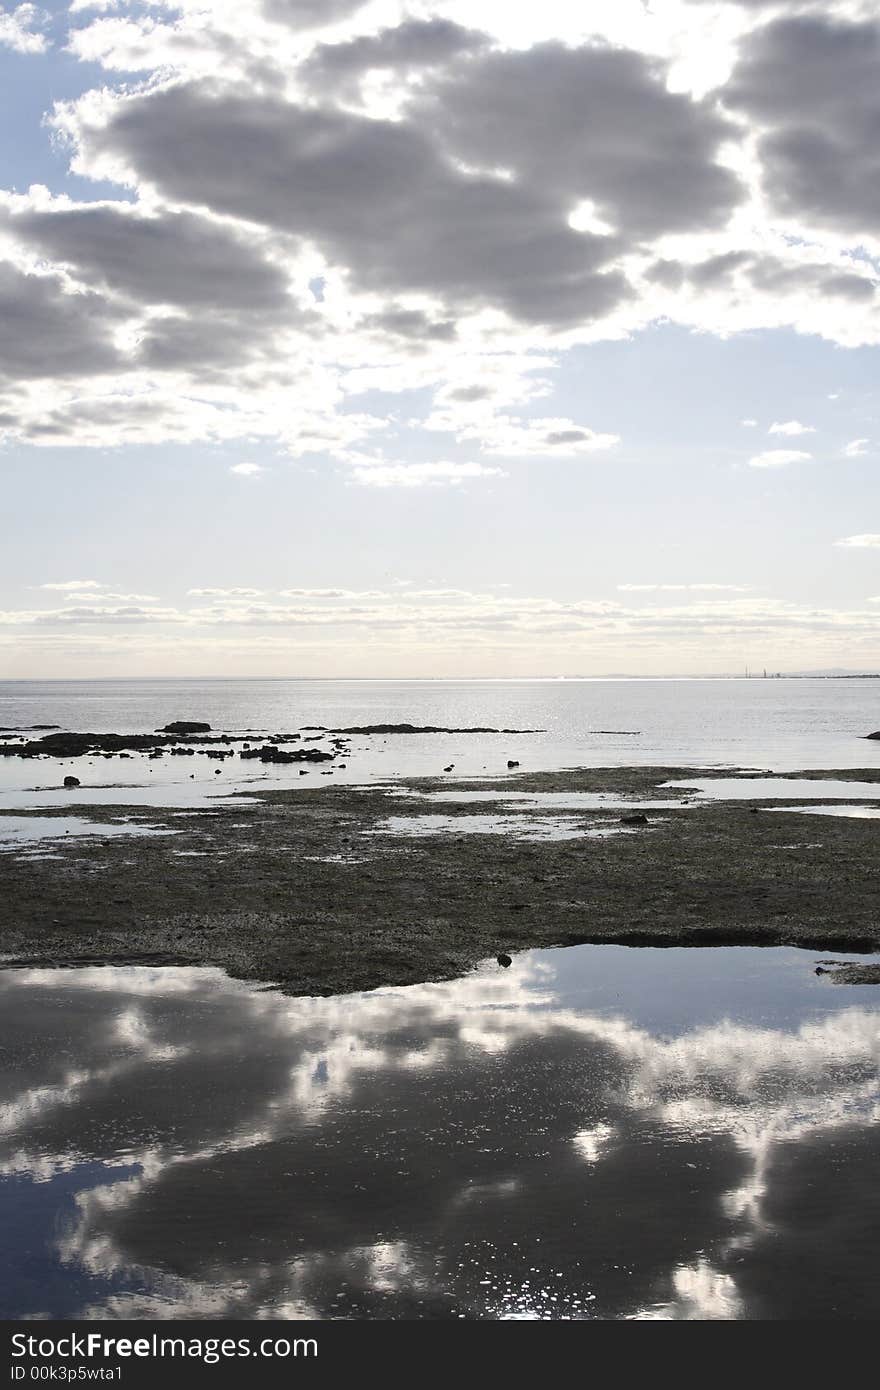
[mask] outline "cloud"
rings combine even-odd
[[[813,456],[805,451],[777,449],[765,451],[754,456],[749,461],[749,467],[765,469],[784,467],[794,463],[810,460]]]
[[[12,11],[0,10],[0,48],[5,47],[22,54],[35,54],[45,52],[48,46],[46,36],[36,30],[44,16],[37,6],[28,3],[19,5]]]
[[[438,297],[461,312],[493,306],[526,323],[568,323],[605,314],[627,294],[625,278],[606,267],[616,248],[609,239],[573,232],[554,203],[530,188],[460,171],[439,151],[432,133],[409,122],[362,118],[348,111],[308,107],[267,94],[246,95],[190,82],[113,99],[96,111],[81,105],[73,123],[86,165],[129,168],[171,201],[200,205],[306,241],[349,277],[355,290],[386,295],[416,291]]]
[[[436,16],[428,19],[405,18],[397,26],[337,43],[318,45],[303,64],[302,75],[307,82],[325,91],[329,83],[346,84],[349,89],[365,76],[378,70],[392,70],[398,83],[410,72],[436,67],[486,47],[489,41],[485,34],[464,27],[448,19]]]
[[[745,418],[740,420],[740,424],[742,427],[751,428],[757,427],[758,421],[753,418]]]
[[[859,549],[866,548],[880,548],[880,534],[872,533],[863,533],[839,539],[833,543],[838,547]]]
[[[23,198],[9,202],[6,226],[25,246],[36,248],[41,255],[83,277],[90,287],[119,293],[139,305],[169,305],[186,309],[223,311],[274,312],[287,293],[288,279],[283,269],[260,254],[260,243],[208,218],[189,212],[150,212],[123,204],[71,205],[61,199],[44,209]]]
[[[322,28],[350,16],[363,6],[366,0],[262,0],[261,7],[264,15],[270,20],[292,26],[296,29]]]
[[[78,592],[98,589],[105,587],[95,580],[69,580],[67,581],[45,583],[39,586],[43,590],[66,592]]]
[[[121,185],[126,192],[81,204],[40,189],[0,199],[0,436],[43,446],[107,447],[174,442],[270,440],[295,456],[317,454],[355,465],[366,440],[398,470],[390,448],[372,441],[395,422],[352,411],[347,397],[364,390],[430,392],[432,411],[416,428],[448,432],[469,451],[492,457],[577,457],[613,446],[615,421],[579,421],[547,408],[538,419],[524,407],[551,388],[562,353],[576,344],[623,337],[665,320],[715,334],[791,326],[848,344],[880,341],[880,296],[861,227],[848,233],[823,210],[831,185],[780,211],[774,140],[812,118],[810,104],[790,76],[802,51],[817,68],[822,137],[853,143],[858,175],[840,158],[838,178],[859,178],[862,204],[873,197],[871,120],[875,99],[863,74],[875,27],[831,15],[789,15],[743,33],[734,75],[704,96],[681,88],[691,31],[674,33],[661,15],[620,24],[609,6],[590,14],[590,35],[533,6],[522,38],[512,36],[520,19],[487,6],[458,21],[458,7],[422,7],[417,15],[340,0],[242,0],[236,4],[131,7],[78,21],[68,36],[74,54],[104,68],[105,80],[52,112],[48,120],[75,173]]]
[[[72,292],[57,274],[30,274],[9,263],[0,261],[0,388],[7,381],[98,375],[121,369],[125,363],[113,340],[113,332],[122,323],[122,315],[102,296],[90,291]],[[0,400],[0,428],[5,423]]]
[[[773,422],[768,430],[769,434],[788,436],[797,436],[816,432],[815,428],[811,426],[803,424],[795,419],[783,422]]]
[[[109,602],[117,602],[134,604],[159,602],[158,597],[154,595],[135,593],[119,593],[106,591],[102,585],[100,594],[96,595],[102,603]],[[82,597],[82,590],[64,594],[67,601],[76,602],[80,601]],[[41,586],[45,588],[52,586]]]
[[[742,42],[739,61],[723,95],[726,106],[750,116],[762,132],[758,145],[764,193],[775,212],[853,236],[880,236],[880,157],[876,135],[880,114],[880,85],[877,76],[880,53],[880,26],[875,19],[855,21],[816,11],[792,16],[782,16],[748,34]]]
[[[476,166],[507,169],[550,202],[571,209],[576,202],[589,199],[604,222],[632,239],[722,224],[744,194],[737,177],[718,161],[720,146],[736,132],[711,102],[699,102],[668,90],[661,67],[643,54],[596,44],[573,48],[547,41],[520,52],[493,52],[469,64],[452,66],[417,103],[418,117],[429,120],[450,152]]]
[[[851,441],[845,445],[842,451],[843,455],[848,458],[856,458],[865,455],[868,451],[868,446],[870,441],[866,438],[859,438]]]
[[[188,596],[220,598],[254,598],[261,597],[265,591],[260,589],[244,587],[228,588],[209,587],[207,588],[192,588],[187,591]]]
[[[252,478],[262,475],[266,470],[264,466],[251,462],[243,462],[229,466],[229,472],[235,475]]]
[[[417,464],[383,463],[358,464],[353,470],[353,481],[359,485],[380,488],[400,487],[411,488],[444,485],[457,486],[471,479],[505,476],[502,469],[489,467],[473,462],[430,462]]]
[[[623,592],[654,592],[658,591],[669,592],[726,592],[743,593],[750,592],[753,586],[728,584],[709,583],[672,584],[666,583],[617,584],[617,590]]]

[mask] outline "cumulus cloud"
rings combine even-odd
[[[673,30],[653,16],[624,27],[598,10],[589,36],[530,13],[527,38],[505,38],[508,15],[428,5],[414,14],[342,0],[242,0],[236,5],[185,1],[148,7],[78,6],[68,40],[75,55],[104,67],[107,81],[56,108],[50,122],[76,173],[124,186],[127,192],[82,204],[38,190],[0,197],[0,435],[51,447],[268,439],[295,454],[350,458],[391,422],[348,409],[346,397],[366,389],[431,392],[434,404],[420,427],[449,433],[467,450],[494,457],[574,457],[613,446],[615,422],[522,412],[535,395],[549,392],[560,354],[574,344],[624,336],[666,319],[716,334],[789,325],[844,343],[880,342],[877,275],[862,246],[874,213],[875,24],[814,12],[746,22],[732,76],[704,95],[682,89]],[[504,356],[548,360],[542,385],[496,364]],[[391,479],[403,464],[373,440]],[[813,139],[834,147],[812,161]],[[12,15],[21,32],[32,6]]]
[[[72,292],[57,274],[30,274],[9,263],[0,262],[0,389],[5,379],[15,381],[105,374],[124,366],[124,360],[114,341],[114,330],[120,326],[123,316],[102,296],[91,291]],[[0,428],[5,420],[0,399]]]
[[[790,420],[782,422],[773,422],[768,429],[769,434],[788,436],[798,436],[815,432],[815,427],[804,424],[797,420]]]
[[[99,589],[103,587],[98,581],[90,580],[70,580],[66,581],[43,583],[40,588],[46,590],[64,592],[78,592]]]
[[[807,452],[795,450],[776,449],[765,451],[754,456],[749,461],[749,467],[765,469],[784,467],[794,463],[810,460],[813,456]]]
[[[751,591],[753,586],[717,583],[697,583],[681,584],[659,583],[627,583],[617,585],[617,590],[623,592],[724,592],[745,593]]]
[[[223,588],[213,587],[205,588],[192,588],[187,591],[188,596],[220,598],[256,598],[262,596],[264,591],[260,589],[244,587]]]
[[[76,205],[62,199],[43,207],[26,198],[9,202],[5,226],[27,246],[82,277],[90,286],[118,292],[139,305],[173,305],[181,308],[264,312],[275,309],[287,290],[287,277],[282,268],[267,261],[255,240],[207,218],[188,212],[150,212],[123,204]]]
[[[250,462],[242,462],[230,466],[229,472],[238,476],[253,478],[260,476],[266,471],[265,467],[256,463]]]
[[[27,3],[18,6],[12,10],[0,9],[0,48],[5,47],[22,54],[34,54],[43,52],[49,47],[45,35],[38,31],[43,15],[37,6]]]
[[[783,15],[746,35],[734,74],[723,95],[726,106],[749,115],[762,131],[758,147],[765,195],[778,212],[853,236],[880,236],[880,158],[876,136],[880,112],[880,87],[877,76],[880,53],[880,25],[875,18],[860,21],[814,11],[795,15]]]
[[[868,446],[870,441],[866,438],[858,438],[851,441],[845,445],[842,451],[843,455],[848,458],[855,458],[863,456],[868,452]]]
[[[82,108],[75,129],[86,163],[132,169],[170,200],[199,205],[308,241],[351,278],[356,289],[383,294],[413,291],[435,296],[460,310],[493,307],[531,323],[568,323],[605,314],[626,294],[626,280],[607,266],[616,248],[608,239],[573,232],[538,190],[459,170],[442,155],[430,133],[409,122],[362,118],[344,110],[307,107],[270,95],[248,94],[188,83],[120,97],[95,112]]]
[[[839,539],[833,543],[839,547],[860,549],[865,548],[880,548],[880,534],[874,533],[862,533]]]

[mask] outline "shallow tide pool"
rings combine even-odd
[[[288,997],[208,969],[124,967],[0,970],[0,1261],[0,1317],[98,1317],[793,1318],[871,1318],[878,1307],[880,993],[875,986],[836,986],[809,951],[773,948],[657,949],[587,946],[523,953],[506,970],[492,961],[464,979],[325,999]]]

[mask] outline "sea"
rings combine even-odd
[[[637,766],[726,768],[775,772],[880,766],[880,742],[865,739],[880,726],[880,681],[868,679],[741,679],[687,680],[330,680],[156,679],[0,682],[0,731],[48,724],[79,732],[150,732],[175,719],[209,722],[215,732],[259,737],[316,726],[333,729],[381,724],[531,730],[518,734],[369,736],[354,739],[349,759],[333,773],[339,781],[370,782],[401,776],[441,776],[451,762],[455,778],[508,776],[507,761],[517,761],[520,772],[585,767]],[[86,801],[99,783],[105,800],[126,800],[116,792],[140,788],[144,799],[170,804],[197,804],[206,787],[215,795],[214,766],[169,758],[148,763],[138,757],[123,764],[67,760],[65,769],[80,777]],[[57,802],[55,764],[0,758],[0,810]],[[236,762],[222,769],[223,791],[317,784],[319,770],[300,780],[299,770]]]
[[[0,1318],[655,1320],[875,1320],[880,1312],[880,985],[839,983],[817,952],[789,947],[643,948],[588,945],[515,953],[509,966],[489,959],[460,979],[329,998],[296,998],[209,967],[79,963],[63,968],[4,959],[0,945]],[[217,732],[263,734],[386,723],[541,730],[531,733],[354,736],[337,779],[376,785],[406,775],[493,779],[580,766],[689,768],[728,775],[696,780],[702,795],[780,795],[773,775],[836,768],[834,781],[786,780],[801,810],[846,797],[850,813],[877,814],[878,787],[856,771],[880,766],[880,683],[865,679],[757,679],[745,680],[484,681],[128,680],[0,683],[0,727],[54,724],[73,731],[148,732],[176,718],[209,722]],[[76,769],[77,830],[88,845],[88,804],[204,805],[235,790],[319,785],[317,772],[200,759],[28,760],[0,758],[0,821],[60,824],[38,810],[63,803],[62,773]]]

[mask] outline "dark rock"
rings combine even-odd
[[[444,767],[443,771],[448,773],[454,770],[454,764],[451,764],[445,767]]]
[[[501,730],[496,728],[479,726],[462,728],[435,726],[417,726],[407,723],[399,724],[379,724],[364,726],[356,726],[331,730],[334,734],[357,735],[380,734],[427,734],[448,733],[455,734],[478,733],[506,733],[513,734],[543,732],[538,730]]]
[[[173,721],[160,729],[156,732],[168,734],[189,735],[211,732],[211,727],[209,723],[190,721]]]
[[[505,968],[512,966],[512,958],[505,953],[500,953],[496,958],[499,965]]]
[[[70,775],[64,777],[63,782],[64,787],[70,788],[77,787],[81,785],[80,781],[77,777]]]
[[[880,731],[876,731],[864,737],[870,740],[880,740]]]
[[[510,760],[510,758],[507,762],[508,769],[512,769],[520,766],[519,760]]]
[[[241,749],[239,756],[244,759],[258,759],[264,763],[279,763],[316,762],[333,761],[334,754],[317,749],[309,749],[301,748],[293,750],[286,750],[273,745],[265,745],[259,748]]]
[[[619,817],[619,824],[632,826],[641,825],[645,825],[649,824],[648,817],[642,813],[637,813]]]
[[[825,969],[821,965],[816,968],[816,974],[823,975],[829,975],[832,983],[850,985],[875,985],[880,984],[880,965],[874,963],[866,964],[829,961],[825,963],[831,969]]]

